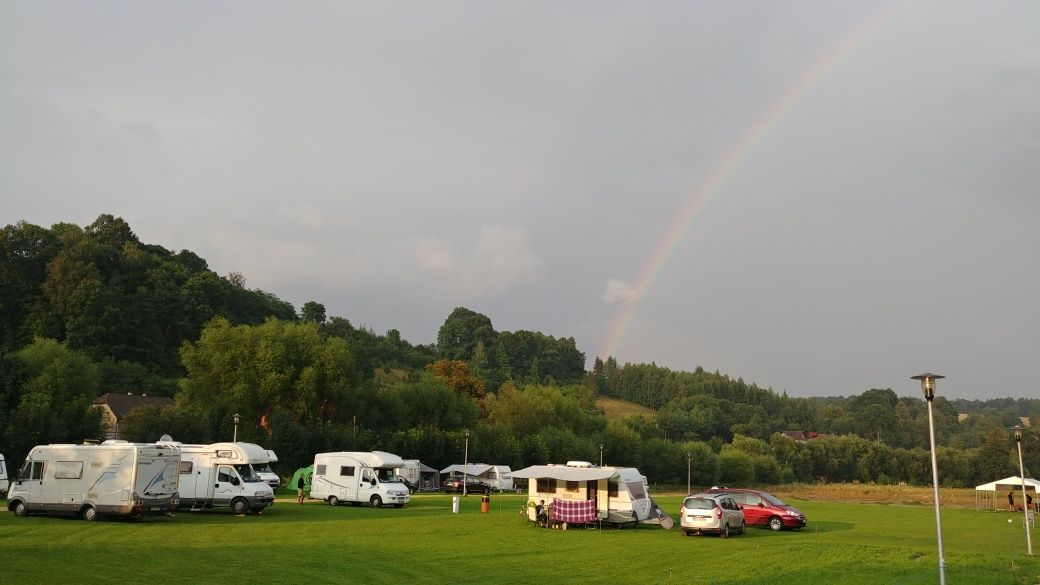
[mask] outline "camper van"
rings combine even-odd
[[[6,496],[9,486],[8,476],[5,464],[4,456],[0,454],[0,499],[2,499]]]
[[[375,508],[387,503],[399,508],[410,501],[409,490],[398,475],[405,462],[397,455],[380,451],[367,452],[333,452],[315,454],[310,493],[311,498],[324,500],[334,506],[342,502],[358,505],[367,501]]]
[[[253,463],[254,470],[260,478],[271,486],[272,490],[276,490],[280,487],[281,483],[279,476],[275,473],[270,464],[279,461],[274,451],[269,449],[264,451],[268,454],[268,461],[264,463]]]
[[[30,452],[8,494],[8,509],[18,516],[25,516],[31,513],[78,515],[89,521],[97,520],[103,515],[138,517],[174,512],[178,505],[178,467],[180,456],[177,448],[152,444],[138,444],[110,440],[100,444],[60,444],[36,446]]]
[[[670,529],[673,522],[651,499],[647,479],[634,468],[597,466],[585,461],[570,461],[563,465],[552,464],[531,466],[512,473],[513,479],[526,479],[528,483],[528,517],[536,522],[536,505],[543,501],[548,505],[556,502],[585,504],[594,518],[589,520],[612,525],[623,526],[641,523],[658,524]]]
[[[228,507],[236,514],[243,514],[249,511],[260,513],[274,503],[273,489],[254,470],[253,464],[266,463],[269,459],[268,451],[253,443],[229,442],[205,445],[187,444],[163,440],[159,444],[175,446],[180,449],[180,485],[181,507],[193,512],[216,507]]]

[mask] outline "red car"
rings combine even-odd
[[[749,525],[766,526],[774,531],[806,527],[807,521],[806,516],[798,509],[785,503],[778,498],[767,492],[752,489],[734,488],[721,488],[715,487],[707,491],[711,493],[724,493],[732,496],[744,513],[746,523]]]

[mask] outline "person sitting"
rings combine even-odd
[[[538,504],[535,507],[536,516],[536,520],[539,524],[539,526],[544,528],[548,526],[548,510],[545,504],[544,500],[540,500]]]

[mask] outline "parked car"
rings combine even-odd
[[[688,495],[684,500],[680,509],[680,524],[682,534],[686,536],[692,534],[715,533],[724,538],[735,532],[744,533],[746,528],[744,515],[736,501],[730,495],[722,493],[701,493]]]
[[[472,476],[468,476],[465,480],[465,489],[466,493],[477,493],[486,494],[490,493],[490,486],[481,480]],[[463,493],[463,476],[453,476],[444,480],[441,485],[441,489],[446,493]]]
[[[739,488],[711,488],[708,493],[726,494],[733,497],[743,511],[747,524],[766,527],[774,531],[806,527],[807,521],[806,516],[798,509],[785,503],[770,493],[758,490]]]

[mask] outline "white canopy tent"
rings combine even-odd
[[[1025,503],[1022,493],[1022,478],[1014,475],[1006,478],[980,485],[976,487],[976,509],[982,508],[994,510],[1007,509],[1007,492],[1013,492],[1016,506],[1020,510]],[[1025,478],[1026,493],[1033,497],[1034,505],[1038,500],[1038,490],[1040,490],[1040,480]]]

